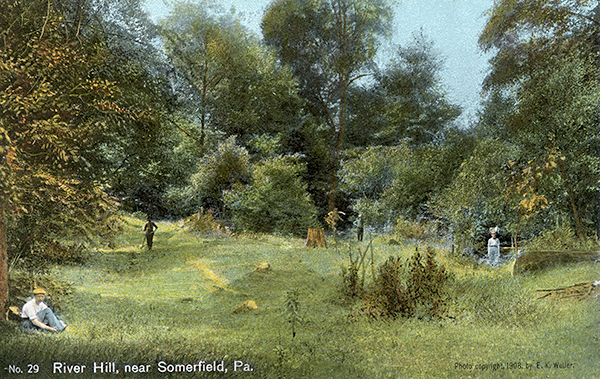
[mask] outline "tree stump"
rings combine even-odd
[[[309,228],[307,237],[305,245],[307,247],[318,247],[327,248],[326,240],[324,230],[321,228]]]

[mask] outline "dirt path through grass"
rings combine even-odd
[[[129,229],[122,239],[125,243],[113,250],[106,249],[98,250],[94,262],[96,267],[69,269],[65,270],[65,276],[76,284],[77,290],[91,295],[104,297],[127,298],[146,301],[161,301],[174,302],[192,298],[205,305],[210,293],[225,288],[231,280],[225,277],[213,266],[217,263],[205,256],[217,254],[207,246],[214,245],[181,230],[176,224],[168,222],[158,222],[158,230],[155,236],[155,243],[152,250],[148,250],[134,242],[143,237],[138,231],[141,226],[141,220],[128,220]],[[103,270],[96,270],[99,265]]]

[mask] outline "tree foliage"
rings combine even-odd
[[[88,67],[102,66],[106,51],[98,44],[82,45],[66,26],[63,12],[51,3],[32,0],[23,2],[4,1],[0,3],[1,11],[0,24],[8,26],[3,30],[0,51],[0,133],[2,137],[0,175],[1,219],[9,218],[9,225],[26,220],[30,240],[24,253],[29,253],[35,242],[43,242],[57,235],[85,233],[88,226],[97,224],[102,213],[110,204],[89,161],[96,138],[106,130],[106,120],[111,117],[131,116],[115,102],[119,91],[114,84],[98,75]],[[6,250],[2,250],[0,262],[2,271],[6,272]],[[4,307],[7,293],[5,287],[1,289],[0,309]],[[1,286],[5,286],[5,277],[4,273],[0,277]],[[3,240],[1,246],[10,247]]]
[[[344,159],[340,173],[341,190],[354,201],[352,207],[355,212],[362,213],[372,226],[381,226],[393,224],[399,218],[411,219],[435,217],[430,205],[442,191],[452,184],[464,160],[470,156],[475,146],[473,138],[463,131],[448,128],[445,136],[435,144],[426,145],[414,148],[406,141],[395,146],[374,146],[364,149],[358,149],[351,153]]]
[[[300,93],[306,101],[309,112],[323,124],[328,126],[331,157],[329,193],[329,210],[334,208],[337,189],[337,173],[340,153],[346,132],[348,93],[352,84],[360,78],[369,73],[378,47],[379,38],[388,36],[392,14],[389,4],[382,0],[341,0],[297,1],[285,0],[275,2],[268,8],[262,23],[263,34],[268,45],[273,46],[284,63],[290,65],[300,84]]]
[[[407,140],[413,145],[420,145],[434,141],[445,128],[449,127],[461,112],[459,107],[450,103],[441,84],[440,73],[443,67],[443,61],[435,51],[433,42],[429,41],[422,33],[414,36],[413,42],[405,46],[400,46],[390,64],[381,71],[376,77],[376,85],[374,90],[379,96],[379,105],[376,109],[383,121],[382,127],[373,134],[372,139],[378,143],[386,145],[395,144],[403,140]]]
[[[598,62],[597,57],[598,9],[592,1],[559,1],[537,0],[533,1],[503,1],[497,3],[479,40],[482,49],[496,52],[492,62],[492,71],[486,80],[485,87],[489,94],[497,99],[503,94],[510,94],[504,98],[512,97],[514,106],[504,111],[498,133],[504,135],[521,148],[524,160],[543,160],[549,148],[557,150],[562,155],[560,172],[562,191],[554,190],[548,199],[555,208],[570,214],[574,223],[585,223],[588,231],[598,224],[598,146],[598,105],[600,101],[598,94]]]
[[[179,214],[188,215],[199,211],[203,208],[212,211],[215,215],[222,216],[224,209],[223,192],[231,189],[237,184],[246,184],[250,181],[251,175],[250,158],[248,152],[245,148],[238,145],[235,137],[231,137],[219,144],[216,150],[202,157],[197,165],[195,173],[190,176],[188,185],[182,188],[182,186],[172,187],[167,195],[172,209],[176,210]]]
[[[253,165],[251,182],[245,186],[239,184],[225,194],[225,201],[232,216],[233,225],[240,230],[255,232],[270,233],[274,232],[288,235],[305,236],[306,230],[316,225],[316,209],[306,189],[306,185],[302,183],[301,176],[305,168],[297,162],[295,157],[272,157]]]
[[[480,237],[485,235],[489,228],[498,225],[507,225],[510,220],[510,213],[506,206],[505,198],[506,194],[505,187],[506,179],[504,169],[505,164],[511,159],[517,159],[519,150],[506,141],[491,138],[487,138],[478,142],[474,150],[461,164],[457,174],[451,184],[435,197],[434,210],[437,215],[448,222],[453,231],[456,248],[458,252],[465,254],[471,254],[482,250],[484,241]]]
[[[215,129],[230,135],[236,135],[242,144],[258,134],[277,134],[293,121],[299,110],[296,83],[289,70],[280,66],[272,53],[259,43],[258,39],[242,26],[239,19],[233,14],[222,12],[219,8],[208,3],[193,4],[188,2],[176,2],[170,15],[161,21],[160,28],[166,51],[175,69],[175,90],[180,104],[200,125],[199,148],[204,151],[207,128]]]

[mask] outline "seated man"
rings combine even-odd
[[[43,302],[47,294],[45,290],[41,288],[37,288],[33,290],[34,298],[26,303],[21,310],[22,323],[22,327],[27,330],[34,330],[32,331],[43,330],[57,332],[64,330],[66,328],[66,324],[62,321],[58,319],[51,309]]]

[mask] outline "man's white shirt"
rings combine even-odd
[[[26,303],[25,304],[22,309],[21,313],[21,317],[23,318],[27,318],[33,321],[34,319],[38,319],[37,313],[42,310],[46,308],[47,308],[47,306],[44,302],[36,303],[34,298]]]

